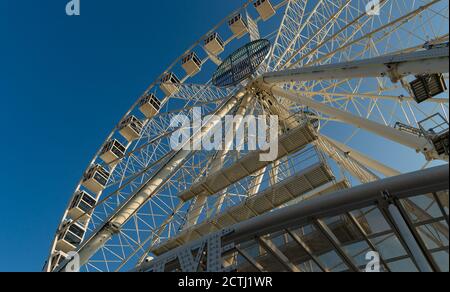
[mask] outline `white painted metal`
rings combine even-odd
[[[185,226],[185,229],[191,228],[192,226],[196,225],[201,214],[205,206],[208,196],[206,195],[198,195],[196,200],[191,210],[187,215],[187,222]],[[253,98],[253,94],[246,94],[242,99],[241,103],[236,113],[237,118],[235,123],[233,127],[231,135],[236,132],[237,129],[241,127],[245,115]],[[212,163],[211,170],[213,173],[223,167],[226,154],[230,151],[227,149],[231,149],[234,140],[228,140],[225,144],[223,150],[218,152],[218,156],[216,158]],[[220,208],[221,202],[224,198],[226,194],[222,194],[217,203],[218,204],[217,208]]]
[[[177,58],[146,91],[143,96],[154,94],[161,97],[161,110],[157,112],[151,109],[142,115],[138,110],[140,97],[122,120],[134,114],[143,121],[142,132],[126,141],[126,154],[111,165],[102,163],[97,153],[90,166],[100,163],[110,171],[111,175],[104,191],[98,192],[99,200],[92,212],[92,220],[88,221],[87,239],[79,248],[84,260],[83,270],[108,271],[123,269],[138,258],[138,264],[146,260],[151,246],[176,237],[187,221],[190,202],[182,202],[177,195],[191,187],[195,177],[202,177],[204,169],[213,169],[214,158],[205,152],[188,153],[185,160],[176,160],[166,140],[174,130],[169,127],[171,118],[180,113],[189,114],[195,105],[200,105],[205,113],[215,113],[218,107],[229,94],[236,93],[237,88],[220,89],[209,86],[207,70],[196,73],[196,80],[206,81],[198,85],[187,84],[191,70],[180,78],[180,84],[169,84],[170,88],[158,85],[167,72],[182,72],[182,58],[191,52],[203,52],[202,65],[211,62],[220,65],[222,61],[217,55],[241,45],[234,34],[220,42],[204,43],[207,36],[219,31],[223,37],[227,37],[228,21],[230,17],[226,17]],[[428,0],[418,3],[405,0],[380,0],[382,16],[376,17],[368,16],[365,10],[366,2],[362,0],[321,0],[314,3],[304,0],[272,0],[272,5],[278,16],[264,22],[264,16],[249,21],[251,39],[260,36],[274,42],[270,57],[258,73],[273,72],[273,78],[285,78],[273,70],[300,68],[308,70],[318,65],[351,64],[366,67],[365,61],[384,55],[430,53],[423,50],[425,41],[434,45],[448,41],[448,29],[434,27],[436,23],[448,23],[448,2],[436,0]],[[309,75],[313,80],[290,83],[284,89],[295,95],[295,101],[280,97],[279,103],[290,113],[307,110],[308,104],[302,101],[311,101],[339,111],[339,120],[321,110],[315,110],[322,122],[320,130],[329,130],[336,120],[378,133],[383,137],[420,149],[425,140],[400,135],[388,126],[398,121],[417,128],[418,122],[438,111],[448,119],[448,97],[428,100],[427,107],[418,107],[410,97],[403,97],[406,92],[389,84],[390,78],[396,81],[402,73],[413,73],[419,67],[411,61],[407,67],[394,67],[387,74],[385,63],[367,70],[378,78],[368,78],[357,68],[350,74],[345,74],[336,66],[328,78],[342,77],[342,80],[322,80],[313,72],[306,73],[299,69],[298,73]],[[249,178],[249,184],[225,193],[207,213],[211,216],[224,207],[231,207],[249,194],[257,194],[263,178],[269,174],[271,186],[295,174],[285,171],[281,162],[274,167],[265,167]],[[390,177],[396,171],[369,157],[333,140],[326,140],[340,153],[343,164],[364,180],[377,180],[371,170]],[[66,211],[51,248],[46,270],[51,271],[52,256],[57,253],[56,242],[58,235],[64,232],[68,217]],[[253,0],[249,0],[230,15],[251,15]],[[427,70],[449,69],[447,63],[435,64],[422,60]],[[232,163],[239,158],[234,153],[224,153],[217,166],[223,165],[222,159]],[[358,129],[338,140],[359,142]],[[105,143],[119,136],[120,127],[116,127]],[[260,101],[256,100],[252,104],[261,111]],[[280,123],[285,123],[288,115],[282,115]],[[174,108],[168,106],[180,103],[184,104]],[[376,75],[383,69],[386,75]],[[428,158],[437,158],[430,152]],[[279,27],[272,26],[280,20]],[[347,153],[349,160],[344,161]],[[199,200],[198,205],[205,205]]]
[[[382,174],[386,177],[390,177],[397,176],[401,174],[401,172],[388,166],[383,164],[376,160],[371,158],[364,154],[360,152],[355,150],[350,147],[331,138],[321,135],[321,137],[325,139],[330,143],[343,152],[347,154],[350,158],[354,159],[363,165],[376,171]]]
[[[139,192],[130,199],[109,221],[109,226],[107,226],[91,237],[79,251],[80,259],[80,263],[85,264],[93,254],[110,239],[112,235],[118,231],[122,225],[126,223],[145,202],[154,195],[158,188],[172,175],[176,168],[180,166],[190,153],[191,152],[182,150],[175,154],[173,158],[168,161],[163,169],[159,171],[156,176],[142,187]],[[244,93],[240,93],[230,99],[216,115],[223,118],[239,101],[243,97]],[[209,123],[198,133],[193,136],[192,141],[201,141],[202,136],[216,126],[217,120]]]
[[[300,103],[339,120],[354,126],[368,131],[411,148],[426,155],[428,159],[434,158],[439,159],[433,152],[434,147],[424,138],[415,136],[402,132],[390,127],[376,123],[367,119],[362,118],[342,110],[320,103],[292,92],[289,92],[277,86],[265,84],[260,84],[261,87],[271,92],[276,96],[283,97],[295,102]]]
[[[406,76],[418,74],[445,73],[449,73],[449,48],[447,47],[397,55],[375,58],[367,60],[355,61],[351,62],[313,67],[314,66],[297,69],[267,73],[262,76],[263,82],[271,84],[298,82],[300,81],[348,79],[357,78],[384,77],[390,77],[393,82],[397,82],[402,78]]]

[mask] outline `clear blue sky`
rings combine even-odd
[[[0,271],[37,271],[41,269],[47,255],[50,242],[70,195],[84,170],[100,145],[114,126],[145,88],[181,53],[196,40],[243,1],[239,0],[214,1],[208,0],[187,1],[183,0],[161,1],[137,0],[128,1],[110,0],[81,0],[81,17],[68,17],[65,13],[66,0],[1,0],[0,5],[0,114],[2,134],[0,146],[2,161],[0,172],[0,197],[2,201],[0,216]]]
[[[0,171],[0,197],[2,201],[0,216],[0,271],[40,271],[47,255],[50,243],[63,211],[78,180],[98,148],[113,127],[142,92],[176,57],[221,19],[241,4],[244,0],[183,0],[161,1],[139,0],[124,1],[114,0],[81,0],[81,17],[69,17],[65,15],[65,6],[68,0],[0,0],[0,114],[2,134],[0,149],[2,164]],[[414,169],[420,167],[422,162],[407,159],[412,153],[378,151],[384,146],[372,144],[368,135],[367,150],[377,158],[404,162],[399,169]]]

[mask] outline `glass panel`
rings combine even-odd
[[[449,272],[449,252],[448,250],[446,251],[442,251],[433,253],[433,256],[436,262],[441,270],[441,272]]]
[[[321,270],[311,259],[307,252],[298,244],[294,241],[290,235],[286,233],[286,234],[281,235],[276,238],[272,240],[274,244],[276,244],[282,253],[289,259],[291,263],[297,266],[302,271],[308,272],[312,272],[321,271]],[[284,244],[279,245],[280,241]]]
[[[282,265],[278,259],[274,257],[271,253],[267,252],[266,253],[265,255],[258,258],[258,263],[260,263],[263,267],[265,271],[270,272],[287,272],[287,269]]]
[[[288,234],[286,233],[279,234],[279,233],[270,237],[272,241],[276,246],[280,248],[281,247],[285,246],[288,242],[292,240]]]
[[[71,204],[69,209],[70,209],[74,208],[77,204],[81,196],[81,194],[79,194],[75,196]]]
[[[81,238],[80,238],[69,232],[68,232],[64,238],[67,242],[75,246],[76,246],[81,243]]]
[[[80,227],[76,225],[72,225],[69,227],[69,231],[81,238],[84,236],[85,230],[84,230]]]
[[[318,265],[313,261],[311,260],[309,260],[300,264],[296,265],[300,270],[300,271],[305,272],[322,272],[322,271]]]
[[[241,245],[240,248],[256,261],[258,262],[258,259],[262,253],[261,248],[253,241],[249,242],[248,242]],[[237,259],[237,263],[238,269],[241,272],[259,272],[255,267],[242,256],[238,255]]]
[[[324,221],[337,238],[341,244],[345,245],[364,240],[363,236],[360,233],[351,221],[346,215],[345,215],[335,217],[326,219]]]
[[[84,195],[82,198],[83,201],[89,205],[89,206],[94,207],[96,203],[96,200],[91,197],[87,195]]]
[[[257,244],[253,241],[251,242],[253,243],[242,245],[246,247],[241,247],[241,249],[247,253],[250,256],[254,258],[256,258],[260,256],[261,255],[265,254],[265,251]]]
[[[449,241],[448,236],[449,238],[449,229],[447,224],[444,220],[440,222],[433,223],[431,224],[423,225],[417,228],[418,232],[428,249],[433,249],[445,247],[448,247]]]
[[[441,218],[443,215],[438,205],[434,199],[433,195],[423,195],[407,199],[401,201],[403,206],[408,213],[413,223],[418,223],[437,218]]]
[[[348,255],[353,258],[354,261],[358,267],[366,267],[369,262],[366,259],[366,255],[370,252],[372,251],[368,244],[364,241],[359,241],[361,242],[354,243],[343,247],[343,248],[347,255]]]
[[[418,270],[415,266],[411,259],[407,258],[408,259],[404,259],[390,263],[388,265],[392,273],[393,272],[418,272]]]
[[[257,273],[260,271],[256,268],[249,262],[243,257],[239,255],[238,258],[238,267],[237,271],[241,273]]]
[[[376,234],[392,230],[391,229],[390,226],[386,221],[380,210],[376,207],[370,207],[363,209],[350,212],[356,219],[362,227],[366,234],[369,235]]]
[[[327,224],[330,229],[337,238],[342,245],[342,248],[347,255],[355,262],[357,266],[364,267],[369,263],[366,259],[366,256],[368,252],[372,251],[365,239],[361,233],[353,223],[347,215],[343,215],[324,220]]]
[[[385,261],[395,258],[408,255],[407,254],[401,243],[395,234],[388,234],[390,235],[385,235],[377,237],[378,238],[373,239],[374,244],[382,257]]]
[[[343,272],[348,271],[348,268],[346,264],[342,262],[341,258],[340,257],[337,253],[337,252],[333,250],[333,251],[327,253],[320,256],[319,257],[320,260],[324,265],[330,272]]]
[[[308,225],[304,227],[293,231],[297,235],[301,238],[306,245],[310,248],[313,255],[317,257],[323,266],[329,271],[335,272],[346,271],[349,269],[334,249],[334,248],[325,236],[312,225]]]
[[[79,204],[79,208],[84,212],[86,213],[90,211],[92,208],[93,207],[88,205],[82,201]]]
[[[98,173],[96,173],[94,177],[97,182],[103,186],[105,186],[107,183],[107,179],[106,179],[101,175]]]

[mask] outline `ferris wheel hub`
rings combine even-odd
[[[221,64],[213,75],[212,81],[215,86],[220,87],[224,87],[235,86],[254,75],[269,55],[271,48],[271,44],[269,40],[261,39],[249,43],[235,51]]]

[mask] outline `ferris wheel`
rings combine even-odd
[[[216,231],[296,202],[306,195],[312,196],[399,175],[403,171],[396,169],[399,162],[381,158],[391,147],[417,161],[425,168],[432,163],[448,162],[448,43],[449,14],[448,1],[432,0],[258,0],[247,2],[213,27],[178,58],[151,84],[113,129],[82,176],[58,226],[45,267],[46,271],[59,271],[73,251],[79,256],[82,271],[128,271],[168,251]],[[278,139],[279,153],[273,162],[258,161],[261,151],[241,150],[174,150],[171,146],[171,136],[177,129],[171,121],[181,114],[191,117],[198,108],[203,116],[275,115],[279,117]],[[258,203],[250,210],[238,209],[242,204],[255,198],[265,190],[294,178],[305,178],[293,197],[280,192],[275,199]],[[193,139],[207,135],[221,120],[205,122],[197,132],[190,128]],[[372,145],[381,145],[376,151]],[[236,119],[237,126],[244,122]]]

